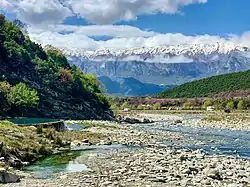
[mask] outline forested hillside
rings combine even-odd
[[[215,94],[222,92],[233,92],[239,90],[245,90],[250,89],[250,71],[244,71],[246,72],[241,72],[222,75],[215,76],[191,82],[184,84],[169,90],[167,90],[158,95],[158,97],[167,98],[189,98],[213,96]]]
[[[0,14],[0,103],[0,117],[13,116],[44,117],[57,118],[86,119],[112,119],[112,113],[109,109],[109,105],[106,96],[103,94],[102,89],[96,77],[92,75],[84,74],[75,66],[71,67],[67,61],[66,57],[61,54],[58,50],[52,49],[44,51],[41,46],[31,41],[25,31],[19,29],[20,22],[16,21],[12,23],[6,20],[4,16]]]

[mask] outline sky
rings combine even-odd
[[[33,40],[44,45],[50,44],[60,48],[65,48],[85,50],[112,49],[120,49],[138,47],[151,47],[165,45],[198,44],[224,42],[229,42],[248,47],[250,47],[250,14],[249,10],[250,4],[250,0],[0,0],[0,11],[5,14],[8,19],[12,20],[16,18],[27,24],[30,37]]]

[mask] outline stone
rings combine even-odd
[[[11,166],[17,168],[21,168],[23,165],[22,161],[20,159],[13,157],[12,156],[9,160],[10,167]]]
[[[204,171],[206,172],[205,173],[207,177],[218,180],[221,180],[221,176],[219,171],[216,169],[208,169]]]
[[[182,121],[181,120],[177,120],[173,123],[178,124],[182,123]]]
[[[11,183],[15,183],[20,182],[20,177],[14,174],[6,172],[7,171],[0,171],[0,183],[4,184]]]
[[[89,139],[84,139],[83,138],[82,143],[89,143]]]
[[[190,175],[188,174],[191,174],[191,170],[188,168],[187,168],[183,170],[182,173]]]

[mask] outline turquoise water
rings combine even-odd
[[[46,123],[50,122],[61,121],[57,119],[41,118],[11,118],[13,119],[8,119],[8,121],[9,121],[16,124],[28,124],[26,125],[35,124]]]
[[[78,163],[74,161],[75,159],[83,154],[81,151],[70,151],[72,152],[67,152],[58,154],[50,155],[52,156],[44,157],[40,158],[37,162],[22,169],[25,171],[33,172],[32,173],[35,178],[39,178],[42,179],[51,177],[54,173],[63,172],[75,172],[88,171],[88,167],[86,165]],[[84,153],[87,154],[87,151]]]
[[[87,172],[92,170],[89,167],[84,164],[84,159],[81,159],[83,156],[103,154],[106,154],[108,151],[113,150],[123,149],[129,147],[118,144],[112,144],[114,145],[92,146],[87,146],[77,147],[70,151],[56,154],[49,156],[40,158],[36,163],[30,165],[23,168],[24,171],[28,171],[31,172],[34,178],[44,179],[48,178],[53,177],[53,175],[59,172]]]

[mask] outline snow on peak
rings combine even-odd
[[[100,49],[95,51],[91,51],[79,49],[69,50],[71,49],[61,49],[63,53],[67,56],[75,56],[90,59],[103,59],[101,58],[110,59],[123,59],[131,56],[150,57],[159,55],[160,56],[169,56],[167,57],[176,56],[191,56],[203,54],[201,55],[207,55],[215,53],[220,54],[227,54],[233,51],[239,51],[243,52],[248,51],[248,48],[241,46],[235,44],[231,42],[218,42],[209,44],[208,43],[202,44],[190,44],[174,45],[170,45],[150,47],[141,47],[125,49],[121,50],[109,49]]]

